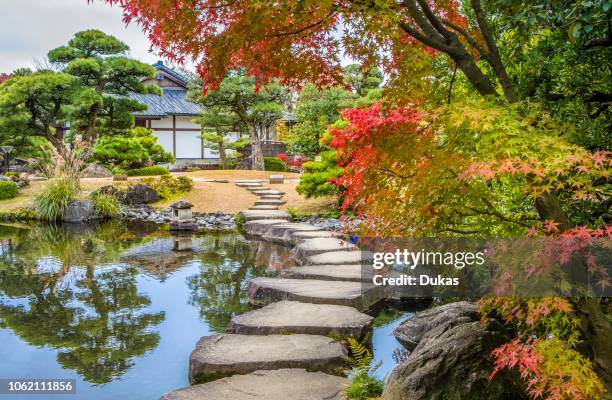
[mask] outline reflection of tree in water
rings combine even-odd
[[[158,333],[150,332],[150,327],[157,325],[165,318],[163,312],[154,314],[143,312],[150,304],[150,298],[138,293],[135,277],[139,272],[133,267],[96,270],[96,266],[113,262],[128,246],[141,242],[120,226],[104,225],[88,232],[70,232],[61,227],[40,227],[28,230],[21,230],[11,236],[10,245],[4,240],[0,254],[0,326],[10,329],[29,344],[37,346],[49,346],[59,349],[58,361],[63,367],[75,370],[87,381],[99,384],[111,381],[113,377],[123,374],[132,364],[131,360],[156,347],[159,341]],[[106,242],[107,234],[115,240]]]
[[[210,326],[214,331],[221,332],[225,330],[232,316],[248,311],[247,292],[248,283],[253,277],[274,275],[267,266],[274,260],[291,259],[287,250],[279,246],[260,246],[256,243],[251,243],[235,235],[204,236],[203,240],[211,242],[201,247],[205,250],[198,254],[201,264],[199,273],[191,276],[186,280],[191,291],[190,303],[198,307],[203,318],[207,320]]]

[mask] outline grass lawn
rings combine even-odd
[[[247,190],[234,185],[233,180],[242,179],[266,179],[275,172],[259,171],[227,170],[209,170],[171,174],[176,176],[181,175],[188,176],[194,180],[194,189],[185,195],[168,202],[160,202],[159,205],[165,206],[172,202],[183,199],[194,204],[194,211],[205,212],[213,212],[220,211],[228,213],[233,213],[247,209],[259,198]],[[267,185],[286,193],[285,198],[287,202],[281,209],[293,208],[302,212],[315,213],[329,210],[335,203],[335,197],[329,197],[314,199],[306,199],[296,192],[295,188],[299,180],[299,174],[284,172],[285,183],[281,184]],[[36,195],[43,190],[47,183],[46,181],[34,181],[27,187],[20,190],[20,194],[16,198],[0,201],[0,211],[8,211],[26,207],[32,207]],[[81,183],[83,191],[82,195],[85,196],[103,186],[112,184],[112,178],[82,178]],[[222,183],[206,182],[205,179],[228,179],[230,183]],[[129,180],[137,180],[143,177],[134,177]]]

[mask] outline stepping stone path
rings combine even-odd
[[[283,300],[298,301],[316,304],[331,304],[349,306],[362,311],[366,310],[376,303],[381,300],[380,296],[382,292],[372,285],[370,286],[361,282],[347,281],[337,281],[306,279],[269,278],[260,277],[252,280],[248,289],[248,299],[251,304],[258,306],[267,305],[274,302]]]
[[[193,386],[173,391],[163,396],[161,400],[312,400],[316,399],[345,400],[342,391],[349,381],[336,375],[345,375],[347,351],[338,339],[349,335],[362,340],[370,334],[373,318],[363,313],[385,297],[385,290],[372,284],[367,273],[362,273],[361,258],[371,258],[371,254],[360,251],[352,244],[341,239],[341,233],[328,231],[305,223],[292,223],[288,212],[279,210],[279,206],[285,203],[284,192],[264,186],[263,180],[237,180],[235,184],[260,197],[250,209],[241,212],[246,233],[264,240],[291,245],[296,258],[303,266],[288,269],[282,272],[280,278],[257,277],[251,280],[248,289],[248,299],[251,304],[262,307],[232,318],[225,334],[201,338],[189,359],[189,379]]]
[[[279,206],[285,204],[286,202],[285,200],[277,199],[263,199],[255,202],[255,205],[270,205]]]
[[[163,396],[160,400],[299,400],[312,400],[316,399],[335,400],[344,400],[345,398],[341,393],[343,389],[348,383],[347,379],[319,372],[315,373],[300,369],[281,369],[266,371],[257,371],[247,375],[236,375],[218,380],[209,383],[176,390]]]
[[[224,334],[213,336],[208,336],[201,338],[189,359],[189,380],[192,384],[205,382],[222,377],[238,374],[246,374],[260,370],[291,368],[302,368],[310,370],[337,374],[347,367],[346,361],[347,351],[340,343],[328,337],[317,335],[296,334],[292,335],[253,335]]]
[[[367,335],[371,326],[373,317],[362,313],[351,307],[325,304],[315,304],[290,301],[280,301],[252,311],[233,317],[228,328],[229,332],[246,335],[301,334],[331,336],[352,336],[359,339]]]

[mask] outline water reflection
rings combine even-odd
[[[197,308],[212,331],[223,331],[233,315],[247,310],[246,287],[249,278],[274,273],[255,265],[282,267],[293,263],[287,251],[261,244],[252,245],[241,236],[236,234],[177,237],[149,226],[107,223],[94,226],[77,225],[24,227],[0,225],[0,328],[8,329],[17,337],[32,346],[57,349],[56,362],[64,368],[75,371],[86,381],[94,385],[106,384],[123,375],[144,355],[155,350],[160,341],[160,325],[166,318],[165,311],[152,306],[151,295],[159,295],[154,289],[148,293],[142,290],[142,279],[152,279],[162,285],[177,270],[186,270],[184,292],[190,293],[188,303]],[[165,296],[175,296],[181,293],[164,293]],[[28,376],[27,371],[20,371],[21,375]]]

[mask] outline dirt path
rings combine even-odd
[[[235,186],[233,180],[246,179],[266,179],[274,172],[260,171],[224,170],[209,170],[205,171],[184,172],[172,174],[188,176],[194,180],[194,189],[182,198],[194,204],[194,212],[213,212],[220,211],[228,213],[234,213],[249,208],[257,198],[247,191]],[[285,183],[279,184],[266,185],[282,191],[286,193],[285,198],[287,202],[281,209],[293,208],[304,212],[316,213],[329,208],[336,200],[332,197],[313,199],[306,199],[296,192],[295,188],[299,181],[299,174],[284,172]],[[31,183],[29,187],[22,189],[16,198],[0,201],[0,211],[8,211],[20,208],[33,206],[35,196],[47,185],[46,181],[36,181]],[[85,195],[103,186],[112,184],[112,178],[85,178],[80,181]],[[229,183],[217,183],[205,181],[212,179],[227,179]],[[134,181],[140,178],[129,178]],[[159,205],[167,205],[166,202]]]

